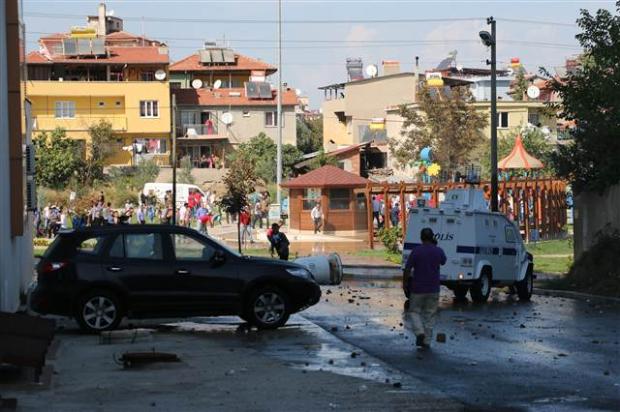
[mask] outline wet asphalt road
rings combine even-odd
[[[534,296],[531,302],[523,303],[499,291],[495,291],[486,305],[455,302],[449,290],[442,290],[439,319],[435,331],[447,335],[446,343],[433,342],[432,350],[420,351],[415,348],[409,321],[403,310],[404,297],[399,283],[392,281],[346,281],[340,286],[323,288],[323,296],[319,304],[303,312],[302,316],[340,338],[406,375],[416,378],[475,410],[531,410],[535,411],[578,410],[620,410],[620,305],[601,305],[570,299]]]

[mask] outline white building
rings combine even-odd
[[[0,4],[0,311],[14,312],[19,308],[20,294],[24,292],[28,282],[32,279],[33,269],[33,249],[32,245],[31,214],[26,212],[24,194],[25,183],[22,124],[22,106],[23,98],[21,94],[20,79],[20,51],[23,51],[23,43],[20,39],[20,0],[6,0]]]

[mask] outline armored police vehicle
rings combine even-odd
[[[403,268],[412,249],[420,244],[420,230],[427,227],[433,230],[438,246],[443,249],[447,257],[447,263],[441,267],[440,274],[441,284],[452,290],[458,299],[464,299],[469,291],[471,298],[474,302],[486,302],[493,287],[510,286],[512,291],[516,291],[520,300],[529,300],[532,294],[533,284],[533,257],[526,249],[517,226],[501,213],[490,212],[482,191],[472,187],[448,191],[439,208],[430,208],[420,205],[410,210],[405,241],[403,245]]]

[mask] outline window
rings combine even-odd
[[[141,80],[144,81],[154,81],[155,79],[154,72],[152,71],[145,71],[141,73]]]
[[[508,126],[508,112],[498,112],[498,128],[507,128]]]
[[[515,231],[513,227],[509,226],[506,226],[505,231],[505,238],[506,242],[511,243],[515,243],[516,241]]]
[[[163,260],[163,252],[161,234],[147,233],[145,234],[130,234],[124,235],[125,242],[125,253],[127,258],[134,259]]]
[[[124,246],[123,235],[119,235],[115,240],[111,247],[109,252],[109,256],[113,258],[124,258],[125,256],[125,251]]]
[[[367,207],[366,196],[364,193],[357,193],[356,196],[356,206],[358,210],[363,210],[365,211]]]
[[[98,255],[104,242],[104,237],[93,237],[91,238],[87,238],[80,242],[76,248],[76,253],[79,255],[87,255],[93,256]]]
[[[158,102],[157,100],[141,100],[140,103],[140,117],[147,118],[155,118],[159,117]]]
[[[122,106],[122,102],[120,101],[116,101],[115,104],[116,107],[120,107]]]
[[[530,112],[532,113],[528,113],[528,123],[533,124],[531,125],[538,126],[540,123],[540,114],[537,112]]]
[[[174,245],[175,256],[177,260],[193,260],[208,261],[215,255],[215,250],[211,245],[202,242],[194,238],[181,234],[172,234],[173,245]]]
[[[170,88],[173,89],[181,89],[182,85],[182,83],[177,81],[173,82],[171,80],[170,84]]]
[[[56,101],[55,106],[55,117],[60,119],[67,118],[75,118],[75,101]]]
[[[303,203],[303,210],[312,210],[317,202],[320,202],[321,198],[321,189],[315,188],[305,188],[304,191],[302,203]]]
[[[265,126],[270,127],[276,127],[277,125],[277,112],[275,111],[268,111],[270,112],[265,112]],[[284,113],[282,113],[283,117]]]
[[[98,107],[105,107],[105,102],[101,101],[98,102]]]
[[[336,210],[348,210],[350,205],[350,189],[344,188],[337,189],[329,189],[329,209]]]
[[[242,114],[243,117],[250,117],[250,112],[245,110],[244,110]]]

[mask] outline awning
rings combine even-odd
[[[508,169],[540,169],[544,167],[543,163],[541,161],[527,153],[523,145],[522,139],[520,135],[518,135],[515,140],[515,144],[510,154],[498,163],[498,168],[503,170]]]

